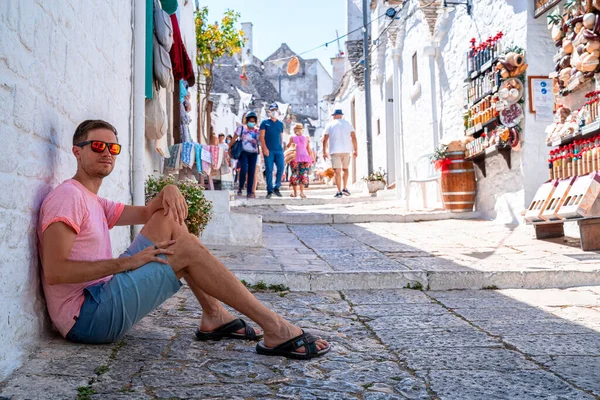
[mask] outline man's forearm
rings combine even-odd
[[[67,260],[61,263],[61,265],[53,268],[48,268],[49,271],[56,271],[51,275],[44,271],[46,280],[49,285],[64,284],[72,284],[88,282],[126,271],[135,267],[132,263],[130,257],[124,257],[124,258],[95,261],[79,261]]]

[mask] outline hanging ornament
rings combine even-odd
[[[288,63],[287,70],[288,77],[289,76],[294,76],[298,74],[300,67],[300,63],[298,57],[294,56],[293,56]]]

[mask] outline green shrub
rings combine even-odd
[[[172,184],[177,186],[185,198],[188,206],[188,216],[185,222],[189,232],[197,236],[203,231],[212,217],[212,202],[204,198],[203,187],[194,180],[184,180],[176,181],[175,177],[171,175],[157,177],[149,176],[145,184],[146,205],[167,185]]]

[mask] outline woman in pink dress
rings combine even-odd
[[[304,188],[308,188],[309,184],[309,175],[310,167],[313,163],[312,149],[310,147],[310,143],[309,138],[303,135],[304,126],[300,123],[294,125],[294,135],[291,136],[286,148],[289,148],[295,145],[296,153],[295,157],[290,163],[292,171],[290,181],[290,185],[293,190],[291,197],[296,197],[298,194],[298,187],[300,198],[306,198],[304,192]]]

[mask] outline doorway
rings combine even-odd
[[[395,158],[394,131],[394,100],[393,87],[394,81],[392,76],[387,80],[385,93],[386,103],[386,153],[387,161],[386,166],[387,174],[387,181],[389,185],[396,184],[395,164],[396,162]]]

